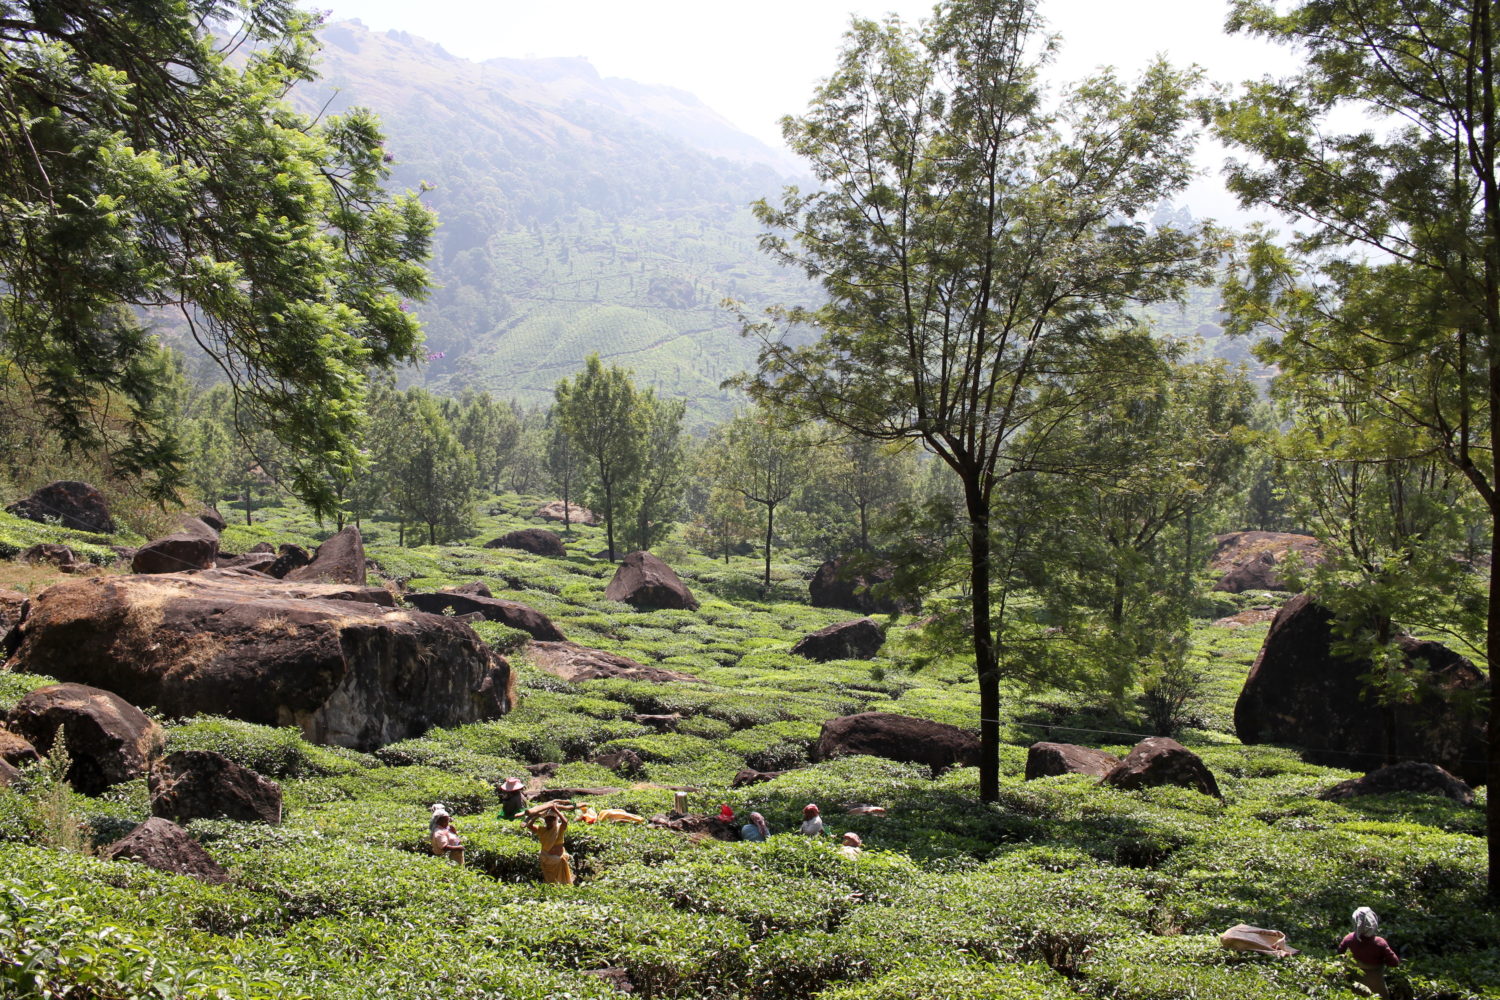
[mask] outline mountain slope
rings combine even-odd
[[[525,403],[546,402],[557,379],[574,371],[590,350],[635,369],[641,381],[691,401],[690,416],[700,423],[725,417],[735,401],[718,387],[721,380],[753,362],[753,345],[741,339],[723,298],[741,299],[751,307],[807,298],[807,282],[759,254],[749,202],[780,190],[788,157],[739,132],[688,93],[599,76],[586,61],[573,59],[467,61],[403,32],[375,33],[352,21],[324,28],[323,80],[293,95],[302,107],[334,114],[355,105],[371,107],[382,117],[399,187],[432,187],[423,196],[441,220],[431,269],[439,289],[421,309],[433,358],[415,378],[442,392],[473,385]]]

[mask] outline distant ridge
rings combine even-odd
[[[590,350],[634,369],[642,382],[689,401],[689,421],[700,427],[727,416],[738,401],[718,385],[754,362],[754,346],[741,338],[723,299],[737,299],[754,309],[776,302],[806,302],[816,292],[800,274],[778,267],[757,250],[759,230],[747,207],[756,198],[775,196],[795,173],[797,160],[738,130],[689,92],[602,76],[581,58],[465,60],[405,31],[375,32],[354,20],[324,26],[319,82],[296,90],[292,99],[305,110],[336,114],[357,105],[381,115],[398,187],[430,188],[422,197],[441,219],[432,265],[437,291],[419,310],[427,331],[430,360],[409,379],[446,393],[474,386],[526,404],[546,403],[557,380],[575,371]]]

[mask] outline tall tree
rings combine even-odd
[[[1176,365],[1164,355],[1159,366],[1103,404],[1072,416],[1046,432],[1050,463],[1064,463],[1070,474],[1031,473],[1009,502],[1015,508],[1011,520],[1024,519],[1025,544],[1018,560],[1024,577],[1046,608],[1059,646],[1075,646],[1070,656],[1091,663],[1095,682],[1102,680],[1114,697],[1122,697],[1141,676],[1186,652],[1188,619],[1200,589],[1201,548],[1218,513],[1232,497],[1250,446],[1249,417],[1256,392],[1248,379],[1218,363]],[[1006,536],[1018,533],[1014,524],[1001,530]]]
[[[584,370],[572,380],[564,379],[556,386],[556,409],[565,430],[585,462],[584,495],[589,507],[603,518],[606,526],[608,558],[615,561],[616,526],[642,463],[645,426],[637,394],[628,371],[615,365],[605,369],[596,353],[586,359]]]
[[[397,412],[406,423],[405,447],[391,456],[393,493],[403,523],[410,521],[427,526],[428,544],[437,544],[440,535],[446,539],[460,534],[469,528],[472,522],[477,475],[472,454],[464,449],[452,427],[443,415],[438,401],[422,389],[407,390]]]
[[[564,533],[571,535],[572,508],[571,493],[573,485],[579,475],[580,457],[564,427],[558,411],[555,406],[547,415],[546,472],[551,483],[561,494],[564,505]]]
[[[770,586],[772,549],[775,536],[775,516],[778,508],[792,498],[807,481],[812,465],[813,438],[806,430],[784,426],[767,410],[760,408],[750,412],[738,414],[720,429],[705,448],[713,481],[719,486],[764,509],[764,586]]]
[[[948,0],[917,29],[856,20],[834,74],[818,88],[806,115],[783,122],[789,145],[809,161],[821,189],[809,195],[789,188],[781,206],[758,205],[765,249],[821,281],[829,302],[814,312],[791,311],[785,321],[810,323],[818,334],[813,344],[775,337],[776,320],[767,325],[753,393],[869,438],[918,440],[952,469],[961,485],[969,530],[967,582],[971,600],[972,649],[980,687],[981,798],[997,798],[1001,664],[991,598],[991,508],[997,486],[1022,460],[1013,447],[1021,428],[1040,427],[1130,378],[1128,358],[1101,360],[1133,305],[1168,299],[1208,273],[1197,234],[1137,222],[1188,181],[1192,142],[1184,101],[1193,79],[1157,62],[1131,87],[1106,72],[1075,85],[1052,111],[1044,108],[1036,70],[1052,51],[1033,0]]]
[[[444,412],[462,444],[474,457],[480,485],[491,492],[498,491],[502,474],[519,442],[520,424],[513,410],[487,393],[467,388],[457,400],[447,399],[443,401]]]
[[[915,449],[911,446],[892,445],[869,437],[851,436],[839,443],[838,459],[828,486],[854,512],[857,526],[856,544],[860,551],[870,551],[871,521],[912,494],[915,471]]]
[[[1353,381],[1367,401],[1364,420],[1376,418],[1406,438],[1457,468],[1488,512],[1491,558],[1485,653],[1491,678],[1500,664],[1500,561],[1492,558],[1500,533],[1500,429],[1493,410],[1500,393],[1500,133],[1496,97],[1499,13],[1493,0],[1304,0],[1289,6],[1261,0],[1234,0],[1227,28],[1298,46],[1307,56],[1303,70],[1288,79],[1258,81],[1205,109],[1221,138],[1253,155],[1228,169],[1229,184],[1245,204],[1269,205],[1302,225],[1289,246],[1278,246],[1263,234],[1248,249],[1227,297],[1241,331],[1266,322],[1282,329],[1281,345],[1268,355],[1286,370]],[[1489,890],[1500,899],[1500,795],[1488,804]],[[1490,698],[1488,781],[1500,783],[1500,698]]]
[[[384,191],[385,153],[375,119],[364,110],[318,121],[292,111],[281,99],[295,83],[311,79],[316,19],[289,0],[178,0],[168,3],[110,0],[22,3],[9,0],[0,9],[0,349],[30,379],[37,404],[57,432],[78,447],[110,450],[118,467],[146,476],[164,498],[179,482],[176,445],[148,421],[135,421],[120,438],[99,434],[97,412],[111,393],[149,411],[155,387],[146,370],[152,339],[128,306],[174,310],[288,451],[290,486],[320,513],[333,510],[324,468],[352,465],[366,370],[414,357],[420,340],[418,323],[401,301],[424,296],[432,219],[413,197],[392,197]]]
[[[686,407],[684,401],[661,399],[649,388],[640,397],[639,404],[644,433],[640,474],[630,500],[634,511],[633,526],[627,530],[628,544],[637,549],[649,549],[666,535],[679,518],[687,468],[687,457],[682,435],[682,422]]]

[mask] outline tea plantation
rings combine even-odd
[[[1241,746],[1232,735],[1231,706],[1267,626],[1233,631],[1198,622],[1194,653],[1211,675],[1196,727],[1181,735],[1217,775],[1224,801],[1174,787],[1123,793],[1076,775],[1023,782],[1026,745],[1042,738],[1126,752],[1143,730],[1139,717],[1071,692],[1009,692],[1001,802],[979,806],[973,769],[931,776],[925,768],[862,757],[810,765],[807,751],[827,718],[878,708],[973,727],[977,688],[964,663],[925,656],[909,618],[893,621],[880,659],[816,664],[788,652],[801,635],[851,615],[807,606],[804,563],[780,563],[773,592],[760,594],[754,557],[716,562],[669,544],[660,551],[700,598],[701,610],[640,612],[602,597],[614,567],[586,554],[604,547],[595,529],[577,529],[566,560],[477,547],[503,530],[526,525],[539,498],[499,497],[472,544],[397,549],[393,525],[366,525],[367,549],[386,577],[422,591],[482,578],[497,597],[519,600],[551,616],[572,640],[699,677],[703,685],[601,680],[570,685],[527,664],[520,633],[484,623],[477,630],[507,653],[520,672],[518,708],[500,721],[438,731],[366,754],[304,743],[296,732],[207,717],[167,721],[169,749],[212,748],[280,782],[286,797],[282,826],[196,821],[188,829],[232,874],[216,886],[60,847],[71,816],[85,823],[85,845],[111,843],[149,815],[143,779],[91,800],[56,785],[41,766],[0,794],[0,995],[11,997],[374,998],[606,998],[622,995],[598,970],[621,970],[639,997],[853,1000],[1235,1000],[1361,996],[1334,947],[1356,905],[1373,906],[1404,963],[1390,977],[1396,996],[1435,1000],[1500,996],[1500,916],[1485,903],[1482,807],[1406,795],[1323,802],[1315,794],[1351,774],[1306,763],[1291,749]],[[688,786],[694,812],[760,810],[774,831],[768,843],[721,843],[648,827],[573,824],[567,837],[579,884],[541,885],[535,840],[498,815],[493,783],[543,761],[560,764],[548,785],[620,787],[596,802],[648,816],[671,808],[674,786]],[[259,541],[309,543],[326,534],[288,508],[226,530],[222,547],[241,552]],[[1280,959],[1221,950],[1217,935],[1239,922],[1283,930],[1301,955]],[[425,852],[429,803],[452,808],[469,857],[462,869]],[[794,833],[804,803],[819,802],[833,835],[815,840]],[[585,758],[619,748],[637,752],[642,769],[626,778]],[[48,678],[0,672],[0,711]],[[635,712],[683,714],[678,731],[662,733],[628,720]],[[765,784],[728,789],[742,767],[790,772]],[[37,526],[3,517],[0,539],[34,540]],[[852,861],[835,848],[843,830],[859,832],[867,850]],[[885,807],[884,816],[846,814],[856,803]]]

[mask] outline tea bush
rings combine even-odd
[[[1024,782],[1026,746],[1039,739],[1078,741],[1123,755],[1143,730],[1138,708],[1076,691],[1003,687],[1000,801],[978,804],[978,774],[855,756],[809,764],[809,750],[827,719],[879,707],[974,728],[978,684],[964,659],[936,655],[899,621],[875,660],[814,664],[788,652],[800,637],[850,614],[805,605],[809,562],[780,558],[771,590],[762,594],[753,557],[717,562],[680,549],[673,565],[703,603],[698,611],[640,611],[602,597],[615,567],[586,554],[602,548],[599,528],[575,528],[566,559],[464,545],[397,547],[394,523],[371,522],[367,550],[383,572],[425,590],[475,580],[549,615],[573,640],[686,672],[698,682],[563,681],[528,662],[520,634],[487,622],[476,631],[512,656],[520,695],[514,712],[499,720],[432,730],[368,754],[306,744],[299,732],[211,717],[166,722],[169,749],[211,748],[282,782],[286,806],[281,826],[196,819],[188,830],[231,874],[222,886],[39,845],[49,836],[40,783],[28,774],[0,796],[0,994],[24,996],[235,998],[603,998],[620,994],[589,970],[620,969],[641,997],[740,1000],[1167,1000],[1354,996],[1346,968],[1333,952],[1355,905],[1373,905],[1404,962],[1390,979],[1411,1000],[1500,999],[1500,917],[1484,898],[1484,790],[1474,806],[1406,794],[1325,803],[1316,794],[1351,773],[1306,762],[1294,749],[1240,745],[1233,735],[1232,706],[1266,630],[1194,623],[1190,656],[1207,674],[1194,725],[1181,736],[1218,776],[1223,800],[1172,786],[1125,793],[1078,774]],[[722,842],[641,825],[573,822],[566,837],[578,885],[541,885],[537,840],[498,813],[493,783],[511,775],[551,788],[609,788],[594,803],[648,817],[670,811],[681,788],[692,812],[763,812],[774,835],[765,843]],[[134,779],[93,800],[69,793],[63,804],[84,821],[96,846],[118,837],[150,812],[144,779]],[[225,533],[226,548],[257,540],[314,542],[328,533],[300,513],[270,505]],[[1240,921],[1283,930],[1302,955],[1278,960],[1223,951],[1217,935]],[[467,855],[463,869],[430,854],[426,825],[433,801],[450,807]],[[493,498],[474,542],[529,524],[542,496]],[[50,679],[0,671],[0,709]],[[589,760],[604,750],[636,752],[642,768],[619,774]],[[806,803],[820,804],[827,834],[813,839],[795,833]],[[768,782],[731,790],[729,780],[743,767],[788,771]],[[845,830],[863,837],[865,851],[850,859],[835,846]],[[663,732],[633,720],[637,713],[681,716]],[[1227,597],[1204,610],[1240,609],[1247,600]]]

